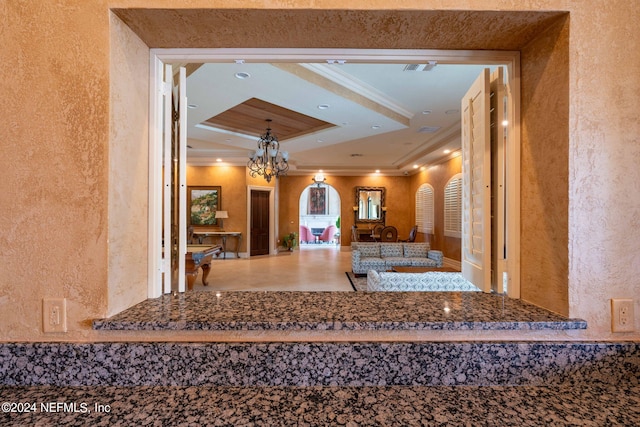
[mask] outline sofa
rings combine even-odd
[[[443,263],[443,255],[441,251],[431,250],[428,243],[412,243],[406,242],[402,243],[390,242],[351,242],[351,249],[352,272],[356,275],[366,275],[369,270],[382,271],[389,270],[395,266],[434,267],[442,267]]]
[[[478,288],[464,278],[460,272],[435,272],[413,273],[379,272],[374,270],[370,270],[367,275],[367,291],[471,291],[480,292]]]

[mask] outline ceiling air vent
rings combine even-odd
[[[403,71],[429,71],[431,70],[437,65],[437,61],[429,61],[425,64],[408,64],[404,67]]]
[[[424,126],[418,129],[418,133],[433,133],[437,132],[440,128],[440,126]]]

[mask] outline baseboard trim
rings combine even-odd
[[[445,257],[443,259],[443,266],[453,268],[459,271],[461,271],[461,263],[462,262]]]

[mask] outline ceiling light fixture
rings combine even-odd
[[[328,104],[319,104],[317,108],[321,110],[325,110],[330,108],[330,105]]]
[[[266,119],[267,125],[266,133],[259,138],[258,143],[258,149],[250,153],[249,157],[250,159],[247,166],[249,168],[251,177],[262,176],[269,183],[274,175],[276,178],[280,176],[285,175],[289,168],[288,162],[289,156],[288,152],[279,150],[279,142],[276,136],[271,133],[270,123],[272,119]]]
[[[236,74],[235,72],[235,77],[239,79],[245,79],[250,78],[250,74],[246,72],[237,72]]]

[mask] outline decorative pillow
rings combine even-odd
[[[376,244],[363,244],[358,246],[358,250],[359,249],[361,254],[361,258],[364,257],[375,257],[379,258],[380,256],[380,245]]]
[[[381,243],[380,246],[380,253],[382,257],[403,257],[403,249],[402,244],[396,243]]]
[[[415,258],[417,257],[426,258],[428,254],[429,246],[427,243],[404,243],[404,257],[410,257]]]

